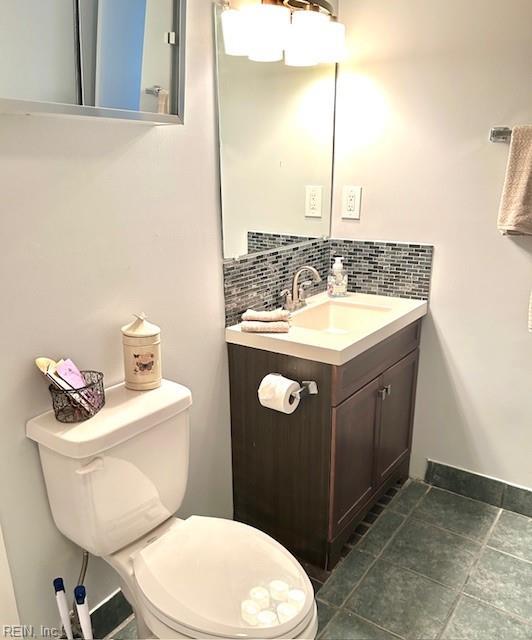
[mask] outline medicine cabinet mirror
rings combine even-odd
[[[282,62],[254,62],[245,57],[230,56],[225,53],[221,20],[222,9],[218,5],[215,9],[220,160],[224,258],[233,258],[267,248],[304,241],[309,237],[330,236],[331,199],[336,71],[335,64],[325,64],[309,67],[289,67]]]
[[[182,123],[184,104],[185,0],[38,0],[1,0],[0,5],[0,112],[47,113],[109,117],[172,124]]]

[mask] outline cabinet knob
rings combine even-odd
[[[392,387],[391,385],[386,385],[386,386],[378,390],[378,394],[381,399],[384,400],[390,395],[391,395]]]

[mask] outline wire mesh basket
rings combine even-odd
[[[103,373],[95,371],[86,370],[81,372],[86,382],[86,386],[75,390],[63,390],[54,385],[50,385],[49,388],[52,398],[54,412],[57,420],[64,423],[72,423],[84,421],[94,416],[105,405],[105,393],[103,383]]]

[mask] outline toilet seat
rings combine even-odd
[[[313,588],[301,565],[285,548],[263,532],[238,522],[208,517],[192,516],[149,543],[133,557],[135,579],[139,595],[144,605],[158,620],[187,637],[215,637],[268,638],[297,637],[297,630],[308,625],[315,611]],[[283,580],[292,588],[301,589],[305,594],[305,601],[299,612],[288,621],[269,627],[252,626],[241,618],[241,602],[247,599],[250,589],[256,586],[267,586],[273,580]]]

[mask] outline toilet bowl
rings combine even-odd
[[[127,589],[132,589],[137,613],[158,638],[314,638],[317,630],[317,616],[312,586],[302,567],[288,551],[269,536],[247,525],[223,519],[193,516],[186,520],[172,519],[146,537],[106,559],[118,573]],[[267,588],[272,580],[280,580],[305,594],[304,603],[293,618],[270,627],[248,624],[241,618],[241,605],[253,587],[260,586]],[[279,602],[272,601],[269,609],[274,609]]]
[[[244,524],[219,518],[192,516],[182,521],[174,515],[181,504],[187,483],[189,452],[189,411],[192,401],[190,390],[165,379],[159,389],[137,392],[118,385],[106,390],[106,405],[92,420],[67,426],[56,421],[52,411],[27,422],[27,436],[38,443],[49,502],[56,525],[72,541],[108,562],[118,574],[124,594],[134,609],[141,638],[315,638],[317,631],[317,614],[312,585],[300,564],[285,548],[265,533]],[[261,587],[262,599],[254,601],[250,591]]]

